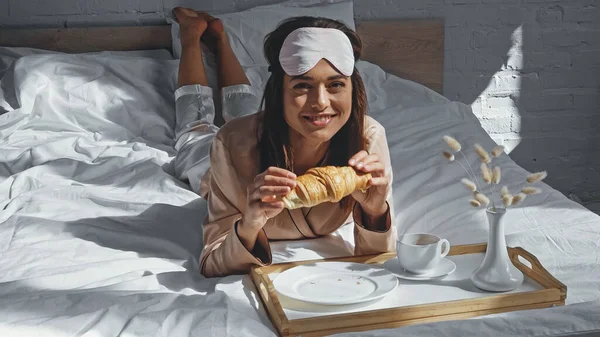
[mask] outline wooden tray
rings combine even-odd
[[[294,262],[253,268],[250,274],[271,320],[280,336],[321,336],[338,333],[400,327],[408,325],[438,321],[464,319],[482,315],[521,310],[543,308],[565,304],[567,288],[544,268],[536,257],[521,247],[508,248],[510,257],[516,267],[524,273],[526,282],[536,285],[514,293],[483,293],[481,297],[419,304],[337,314],[321,314],[315,317],[303,318],[289,318],[286,314],[271,280],[270,274],[275,274],[299,265],[322,261],[337,261],[376,264],[381,264],[391,258],[395,258],[395,253],[391,253],[320,260]],[[486,244],[452,246],[449,255],[459,259],[463,255],[485,253]]]

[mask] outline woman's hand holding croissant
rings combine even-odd
[[[247,191],[246,206],[241,220],[238,226],[238,235],[246,248],[251,251],[254,247],[258,233],[266,223],[268,219],[275,217],[284,209],[284,203],[277,198],[286,194],[296,186],[296,175],[288,170],[275,167],[269,167],[266,171],[256,176],[253,183],[248,186]]]
[[[354,155],[347,163],[356,170],[366,173],[370,173],[372,177],[369,182],[370,188],[363,192],[359,190],[352,193],[352,197],[359,203],[363,211],[371,217],[376,218],[381,216],[388,211],[388,206],[386,202],[387,195],[389,191],[389,182],[385,170],[385,166],[380,160],[378,154],[370,154],[363,150]]]

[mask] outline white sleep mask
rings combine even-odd
[[[325,59],[331,63],[340,73],[346,76],[351,76],[353,72],[355,63],[354,55],[352,45],[348,37],[341,30],[330,28],[304,27],[295,30],[286,37],[279,54],[279,61],[284,72],[290,76],[297,76],[305,73],[311,70],[321,59]]]

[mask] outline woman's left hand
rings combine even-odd
[[[370,188],[363,192],[357,190],[350,195],[360,204],[363,211],[373,217],[377,217],[386,213],[388,209],[386,201],[387,195],[389,191],[389,182],[385,170],[385,166],[380,160],[378,154],[370,154],[363,150],[354,155],[347,163],[356,170],[365,173],[370,173],[372,177],[369,182]]]

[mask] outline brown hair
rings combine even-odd
[[[272,166],[283,168],[293,172],[294,162],[294,154],[291,147],[289,136],[289,127],[284,119],[283,92],[283,84],[284,72],[279,62],[279,53],[285,39],[290,33],[299,28],[307,27],[332,28],[342,31],[349,39],[354,51],[355,62],[359,59],[362,51],[362,42],[356,33],[341,22],[326,18],[302,16],[289,19],[284,21],[272,32],[266,36],[264,46],[264,54],[270,66],[271,74],[266,84],[262,104],[264,110],[258,137],[261,172]],[[356,67],[351,75],[352,91],[352,105],[350,118],[341,129],[332,137],[326,162],[322,165],[346,166],[350,157],[362,150],[366,149],[366,139],[364,135],[364,124],[367,111],[367,97],[362,79]],[[339,204],[348,211],[352,204],[352,199],[346,197]]]

